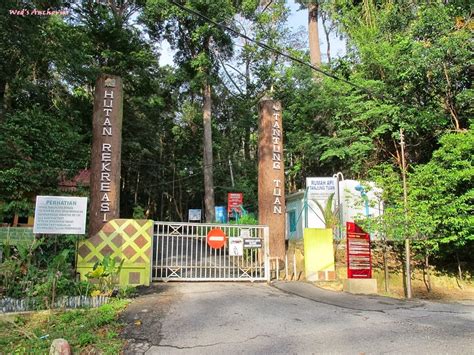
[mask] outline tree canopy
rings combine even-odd
[[[21,1],[6,0],[0,3],[0,189],[1,212],[4,216],[31,211],[35,194],[58,193],[58,181],[63,176],[71,177],[90,164],[93,88],[98,73],[120,74],[124,82],[124,116],[122,158],[121,211],[125,218],[140,210],[149,218],[164,220],[186,220],[188,208],[202,208],[205,194],[204,177],[211,165],[216,206],[225,204],[228,191],[244,192],[244,208],[257,213],[257,102],[267,93],[282,101],[283,111],[287,190],[291,192],[303,187],[307,176],[330,176],[340,170],[347,177],[375,180],[385,191],[387,233],[395,238],[401,233],[396,227],[402,204],[400,169],[401,165],[400,128],[405,131],[410,207],[410,233],[413,238],[423,237],[429,250],[456,253],[473,246],[472,125],[473,110],[472,71],[472,22],[469,3],[465,1],[414,1],[398,2],[385,0],[297,2],[304,7],[317,3],[323,20],[346,41],[347,54],[321,64],[321,70],[331,75],[320,75],[314,81],[311,69],[279,54],[283,52],[309,63],[307,37],[296,34],[287,26],[288,7],[285,1],[232,0],[206,1],[197,0],[83,1]],[[14,14],[11,9],[67,9],[67,15],[36,16]],[[174,52],[174,66],[160,66],[161,49],[166,41]],[[197,16],[193,11],[234,30],[229,31]],[[202,154],[205,144],[210,144],[212,159]],[[268,45],[264,49],[248,38],[253,38]],[[213,140],[203,140],[206,131]]]

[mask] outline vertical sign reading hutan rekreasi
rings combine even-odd
[[[93,123],[93,135],[91,165],[90,200],[90,210],[89,235],[93,235],[100,231],[103,225],[110,220],[119,217],[120,193],[121,147],[122,120],[123,114],[123,103],[122,82],[121,77],[103,74],[97,79],[95,89]]]

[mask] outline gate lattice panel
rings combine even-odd
[[[152,281],[269,281],[269,230],[268,226],[244,225],[232,225],[189,223],[155,222],[154,229],[153,244]],[[217,249],[210,248],[207,243],[206,237],[209,231],[216,228],[221,229],[227,237],[242,237],[254,239],[259,239],[260,248],[245,248],[242,256],[230,256],[227,240],[224,247]]]

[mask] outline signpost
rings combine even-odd
[[[189,209],[188,212],[188,221],[201,221],[201,209]]]
[[[96,81],[94,99],[94,109],[92,129],[91,169],[89,235],[92,236],[98,233],[107,222],[120,216],[120,186],[121,158],[122,125],[123,113],[123,98],[122,81],[120,77],[106,74],[102,74]]]
[[[266,96],[259,101],[258,160],[258,215],[259,224],[268,225],[270,229],[269,236],[269,249],[270,257],[277,258],[281,261],[285,260],[286,251],[285,244],[286,212],[285,187],[284,147],[283,140],[284,134],[282,120],[282,107],[280,102]]]
[[[240,233],[240,237],[243,238],[249,238],[251,237],[250,232],[250,230],[248,229],[241,229]]]
[[[234,212],[240,215],[242,212],[241,207],[243,203],[243,193],[228,193],[228,205],[227,212],[229,216],[229,220],[231,216],[233,216]]]
[[[215,229],[210,230],[207,235],[207,242],[209,246],[213,249],[218,249],[222,248],[225,244],[226,240],[226,236],[224,232],[220,229],[219,228],[215,228]]]
[[[46,196],[37,196],[36,201],[34,226],[33,231],[34,234],[66,234],[81,235],[85,234],[85,228],[87,209],[87,197]]]
[[[371,251],[370,246],[370,235],[367,233],[354,222],[347,222],[346,226],[347,228],[347,262],[348,278],[366,279],[370,279],[372,276]]]
[[[243,238],[237,237],[230,237],[229,240],[229,255],[232,256],[243,256]]]
[[[258,248],[262,248],[262,240],[258,238],[244,238],[243,241],[243,247],[247,249]]]
[[[216,223],[226,223],[227,221],[227,216],[226,207],[224,206],[215,206],[215,219]]]
[[[337,178],[329,177],[312,177],[306,178],[307,198],[315,200],[327,200],[331,194],[336,194]]]

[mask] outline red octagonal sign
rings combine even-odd
[[[210,247],[214,249],[218,249],[222,248],[225,244],[226,240],[226,236],[224,232],[220,229],[219,228],[215,228],[215,229],[210,230],[207,235],[207,242]]]

